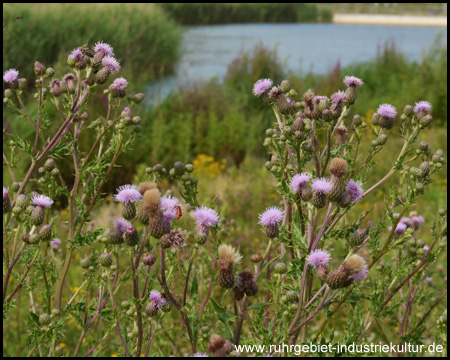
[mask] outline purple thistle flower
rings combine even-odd
[[[176,198],[172,196],[163,196],[161,199],[161,208],[163,212],[166,221],[170,223],[172,221],[177,217],[177,206],[181,206],[181,202]]]
[[[314,179],[311,186],[314,191],[321,194],[325,194],[329,193],[332,189],[333,185],[331,181],[325,178],[317,178],[315,179]]]
[[[331,256],[329,252],[325,250],[320,249],[312,252],[308,255],[307,260],[308,264],[317,268],[320,266],[327,266],[331,258]]]
[[[50,197],[43,195],[38,195],[40,194],[36,195],[32,198],[32,203],[35,205],[40,206],[46,208],[50,207],[54,202]]]
[[[97,42],[95,45],[94,50],[96,52],[102,52],[107,56],[114,56],[113,48],[108,44],[106,43],[101,42]]]
[[[315,104],[319,104],[322,100],[328,100],[328,97],[324,96],[317,95],[317,97],[316,95],[313,99],[313,101]]]
[[[8,196],[8,192],[9,188],[5,188],[3,185],[3,198],[7,197]]]
[[[423,247],[423,249],[426,253],[427,252],[431,249],[426,245]]]
[[[403,234],[406,230],[407,229],[407,225],[401,222],[396,226],[395,231],[396,233]]]
[[[109,71],[113,74],[117,73],[120,69],[121,67],[118,61],[113,57],[109,56],[105,56],[102,60],[102,65],[108,67]]]
[[[369,271],[367,264],[366,263],[361,271],[357,273],[352,276],[354,282],[358,282],[364,279],[367,275]]]
[[[279,223],[282,220],[283,216],[283,212],[280,208],[276,207],[268,207],[263,213],[259,215],[259,221],[258,223],[264,226],[275,225]]]
[[[343,79],[344,84],[348,87],[360,87],[364,84],[362,80],[354,76],[345,76],[344,81]]]
[[[352,180],[349,180],[347,184],[345,189],[348,195],[349,194],[350,195],[352,202],[358,202],[362,197],[364,192],[363,189],[361,182]]]
[[[116,230],[117,230],[121,233],[125,233],[129,227],[133,227],[133,225],[125,219],[119,218],[114,221],[114,226]]]
[[[121,77],[114,80],[112,84],[116,89],[121,90],[125,90],[128,84],[128,82],[125,78]]]
[[[128,185],[123,185],[118,188],[117,190],[118,192],[114,197],[115,200],[124,203],[133,203],[138,201],[141,200],[142,196],[135,185],[131,185],[127,184]]]
[[[337,91],[337,92],[331,95],[332,104],[335,106],[336,106],[344,102],[345,98],[345,93],[342,91]]]
[[[209,355],[205,353],[199,352],[195,353],[190,357],[209,357]]]
[[[299,191],[300,189],[303,185],[311,180],[311,175],[306,173],[302,173],[300,174],[296,174],[292,179],[291,183],[291,187],[294,191]]]
[[[413,216],[411,219],[412,222],[416,228],[417,228],[424,223],[425,220],[424,219],[422,216]]]
[[[255,96],[260,96],[264,93],[268,91],[269,91],[273,84],[272,80],[268,79],[260,79],[255,83],[253,88],[253,92]]]
[[[61,243],[60,239],[56,238],[50,242],[52,249],[55,250],[59,249],[59,247]]]
[[[83,54],[81,50],[77,48],[78,49],[74,49],[71,53],[72,58],[74,58],[76,60],[80,60],[82,58]]]
[[[215,226],[219,221],[219,217],[216,211],[210,208],[204,206],[199,208],[198,208],[193,212],[193,216],[196,218],[196,222],[197,226],[207,226],[205,227]]]
[[[20,72],[15,69],[10,69],[6,71],[5,72],[3,78],[5,82],[10,83],[12,83],[17,80],[19,73]]]
[[[426,277],[426,281],[428,285],[431,285],[432,283],[432,277]]]
[[[150,301],[154,303],[158,309],[162,308],[166,302],[163,298],[160,292],[156,291],[157,290],[152,290],[150,293],[149,297]]]
[[[395,118],[397,112],[395,107],[389,104],[383,104],[379,106],[377,110],[377,113],[384,117],[389,118]]]
[[[421,101],[417,103],[416,103],[414,108],[414,112],[417,113],[426,112],[431,110],[432,108],[431,104],[427,101]]]

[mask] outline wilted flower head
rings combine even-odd
[[[379,106],[377,110],[377,113],[384,117],[389,118],[395,118],[397,112],[395,107],[389,104],[383,104]]]
[[[20,72],[15,69],[10,69],[6,71],[5,72],[3,78],[5,82],[10,83],[12,83],[17,80],[19,73]]]
[[[317,178],[313,180],[313,182],[311,186],[314,191],[321,194],[326,194],[330,192],[332,190],[333,186],[332,182],[330,180],[323,178]]]
[[[77,48],[78,49],[74,49],[71,53],[72,58],[74,58],[76,60],[80,60],[82,58],[83,54],[81,50]]]
[[[414,108],[414,112],[417,113],[426,112],[431,110],[432,108],[431,104],[427,101],[421,101],[417,103],[416,103]]]
[[[306,173],[302,173],[300,174],[296,174],[292,179],[291,183],[291,187],[294,191],[298,191],[303,185],[311,180],[311,175]]]
[[[221,244],[218,249],[218,252],[219,260],[224,263],[237,264],[242,260],[242,256],[239,252],[239,251],[235,249],[231,246],[226,244]]]
[[[8,195],[8,188],[5,188],[3,185],[3,198],[7,197]]]
[[[350,197],[352,201],[353,202],[355,202],[360,201],[363,195],[363,189],[362,185],[359,181],[349,180],[346,186],[345,190]]]
[[[138,190],[138,188],[134,185],[126,184],[128,185],[124,185],[120,186],[117,190],[118,192],[114,197],[115,200],[124,203],[133,203],[138,201],[141,200],[142,196]]]
[[[362,80],[354,76],[345,76],[344,81],[343,81],[346,86],[351,87],[360,87],[364,84]]]
[[[149,297],[150,301],[154,303],[158,309],[162,308],[166,302],[164,298],[162,297],[161,293],[155,290],[152,290],[150,293]]]
[[[126,231],[128,227],[132,227],[132,224],[126,220],[121,218],[114,220],[114,226],[116,229],[117,230],[122,233],[126,232]]]
[[[128,84],[128,82],[125,78],[121,77],[114,80],[112,84],[116,89],[121,90],[125,90]]]
[[[271,88],[273,84],[272,80],[268,79],[260,79],[255,83],[253,88],[253,92],[255,96],[259,96],[266,92]]]
[[[310,253],[306,259],[309,264],[309,265],[313,266],[317,269],[320,265],[326,267],[328,264],[331,258],[331,256],[329,252],[325,250],[319,249],[321,250],[316,250]]]
[[[208,226],[206,227],[214,226],[218,223],[219,219],[219,217],[216,211],[210,208],[203,206],[204,207],[197,208],[193,213],[193,215],[196,219],[196,224],[200,226]]]
[[[108,44],[106,43],[101,42],[97,42],[95,45],[94,50],[96,52],[102,52],[107,56],[114,56],[113,48]]]
[[[161,199],[161,209],[163,212],[166,221],[171,222],[177,215],[177,206],[181,206],[181,205],[180,201],[176,198],[172,196],[168,195],[170,196],[163,196]]]
[[[352,276],[354,282],[356,282],[360,281],[366,277],[368,273],[369,270],[367,264],[364,264],[364,268],[359,272],[353,275]]]
[[[120,69],[121,67],[118,61],[113,57],[109,56],[105,56],[102,60],[102,65],[108,67],[109,71],[113,74],[117,73]]]
[[[258,223],[264,226],[274,225],[279,223],[282,220],[283,216],[283,212],[280,208],[276,207],[269,207],[269,208],[265,210],[262,214],[259,215],[259,221]]]
[[[50,197],[43,195],[38,195],[40,194],[36,195],[32,198],[32,203],[35,205],[46,208],[50,207],[54,202]]]
[[[60,239],[56,238],[50,242],[51,246],[53,250],[57,250],[59,247],[61,243]]]

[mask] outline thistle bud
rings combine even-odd
[[[356,95],[356,87],[350,86],[345,91],[345,100],[349,105],[353,105],[355,103]]]
[[[361,116],[357,114],[358,115],[354,115],[352,122],[352,126],[355,128],[357,128],[361,126],[362,125],[362,121]]]
[[[288,92],[290,89],[290,84],[289,80],[283,80],[280,85],[281,90],[284,92]]]
[[[57,79],[53,79],[50,83],[50,91],[53,96],[58,97],[61,95],[62,91],[61,92],[60,81]]]
[[[50,225],[48,224],[44,224],[39,231],[39,236],[41,241],[46,241],[50,240],[52,233],[52,229]]]
[[[50,324],[51,320],[51,318],[49,314],[45,313],[44,313],[39,316],[39,321],[42,325],[46,325]]]
[[[96,77],[96,81],[98,84],[102,84],[106,83],[110,73],[110,71],[109,67],[106,66],[97,72]]]
[[[3,189],[3,213],[5,214],[10,213],[12,209],[11,206],[11,202],[8,193],[8,188],[7,190],[4,186]]]
[[[104,235],[106,238],[107,243],[111,244],[112,245],[118,245],[124,242],[123,241],[122,235],[118,230],[114,230],[109,228],[105,230]]]
[[[17,82],[18,86],[18,89],[21,90],[26,90],[28,82],[27,83],[27,79],[23,78],[19,78]]]
[[[123,235],[123,239],[125,243],[129,246],[134,246],[138,244],[139,242],[139,235],[135,227],[133,226],[131,226],[127,228]]]
[[[361,245],[363,242],[366,234],[366,230],[364,229],[357,229],[352,235],[350,239],[349,245],[352,247],[356,247]]]
[[[275,263],[274,269],[274,273],[278,274],[282,274],[286,273],[287,269],[286,263],[280,262],[276,264]]]
[[[102,253],[99,258],[99,261],[100,265],[106,268],[109,268],[112,264],[113,263],[112,256],[108,253]]]
[[[38,244],[40,240],[40,238],[38,234],[31,234],[29,237],[29,243],[33,245]]]
[[[50,78],[54,76],[55,74],[55,70],[52,68],[50,67],[46,69],[45,75]]]
[[[90,259],[86,258],[83,258],[80,262],[80,264],[81,268],[85,269],[89,269],[90,265],[91,267],[91,263]]]
[[[333,202],[338,202],[341,198],[343,193],[343,189],[341,179],[338,177],[334,175],[331,176],[331,181],[333,185],[333,186],[331,190],[327,195],[328,199]],[[331,172],[331,167],[330,170]]]
[[[431,125],[432,121],[433,121],[433,117],[430,115],[426,115],[420,119],[420,128],[422,129],[426,128]]]
[[[255,254],[251,256],[250,259],[252,262],[257,263],[258,263],[262,261],[262,256],[259,254]]]
[[[372,115],[372,124],[374,125],[378,125],[379,123],[379,121],[381,117],[381,115],[376,112]]]
[[[148,266],[152,266],[156,261],[156,257],[152,254],[147,254],[143,257],[143,261],[144,265]]]
[[[146,95],[142,93],[138,93],[133,96],[133,101],[137,104],[141,103],[145,96]]]
[[[167,234],[161,237],[160,241],[161,247],[166,248],[164,249],[170,248],[178,250],[179,248],[184,246],[185,244],[185,232],[179,229],[173,229]]]
[[[35,61],[34,66],[34,71],[36,75],[41,76],[45,74],[46,73],[46,69],[44,65],[37,61]]]
[[[403,112],[406,116],[411,117],[414,115],[414,110],[412,106],[410,105],[406,105],[404,108]]]
[[[33,209],[33,210],[30,217],[30,222],[32,225],[39,226],[44,222],[45,212],[45,208],[44,208],[40,206],[35,206]]]
[[[423,161],[419,167],[418,175],[420,178],[424,178],[428,176],[430,173],[431,169],[430,165],[428,161]]]
[[[158,311],[158,307],[156,303],[152,302],[151,302],[146,306],[145,311],[147,315],[147,316],[152,317],[156,315]]]
[[[292,303],[297,303],[299,300],[299,295],[293,290],[291,290],[286,293],[286,298],[287,302]]]
[[[376,141],[376,145],[381,146],[385,144],[386,144],[388,137],[388,135],[386,134],[380,134],[375,141]]]
[[[136,215],[136,208],[134,202],[125,202],[124,204],[123,202],[122,212],[122,216],[127,220],[131,221]]]
[[[176,161],[174,165],[175,174],[178,176],[182,176],[183,175],[185,171],[185,167],[183,163],[179,161]]]
[[[325,206],[327,198],[327,195],[323,193],[315,192],[312,197],[311,203],[317,208],[322,208]]]

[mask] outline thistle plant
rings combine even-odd
[[[10,177],[3,188],[4,244],[4,265],[3,316],[7,322],[24,307],[29,307],[26,355],[48,356],[238,356],[262,350],[238,350],[234,345],[265,345],[267,357],[270,345],[318,343],[327,344],[359,342],[368,339],[420,342],[429,331],[437,342],[446,346],[446,316],[434,309],[444,309],[447,291],[440,286],[432,290],[435,278],[445,274],[437,265],[446,248],[447,211],[440,208],[435,219],[424,219],[414,206],[418,198],[425,195],[445,160],[443,150],[435,150],[421,138],[432,121],[431,105],[425,101],[406,106],[401,116],[391,104],[382,104],[370,121],[356,114],[350,119],[351,108],[365,84],[353,75],[343,79],[347,89],[327,96],[308,91],[300,97],[285,79],[278,87],[269,78],[257,81],[252,92],[273,110],[274,125],[266,130],[267,168],[277,181],[274,189],[283,202],[266,204],[266,210],[254,222],[265,236],[264,251],[249,249],[235,241],[216,198],[205,204],[199,201],[199,181],[194,175],[194,166],[177,161],[168,171],[161,163],[147,168],[145,182],[120,185],[115,194],[114,218],[105,229],[96,219],[95,209],[103,200],[102,188],[121,159],[119,155],[130,148],[142,133],[135,107],[144,95],[126,96],[130,85],[124,78],[113,78],[121,69],[111,46],[100,41],[92,48],[86,45],[72,50],[67,59],[70,73],[57,80],[55,71],[35,62],[37,115],[34,120],[23,101],[27,83],[14,68],[5,72],[5,104],[36,131],[33,144],[5,130],[4,162]],[[397,136],[403,139],[403,144],[387,174],[378,180],[371,175],[386,142]],[[360,204],[390,180],[391,190],[385,194],[385,207],[378,218],[360,210]],[[95,101],[98,90],[107,97],[106,115],[88,114],[87,100]],[[31,161],[23,180],[16,177],[19,160]],[[59,163],[73,161],[74,175],[59,172]],[[370,137],[368,154],[362,153],[362,142]],[[62,216],[61,199],[67,199],[67,217]],[[93,133],[96,140],[87,143],[79,139]],[[50,117],[52,106],[56,109],[57,119]],[[163,191],[170,180],[173,190]]]

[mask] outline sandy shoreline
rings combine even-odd
[[[350,24],[383,25],[398,25],[421,26],[438,26],[447,27],[447,17],[443,16],[420,16],[398,15],[381,15],[359,14],[334,14],[333,19],[333,23]]]

